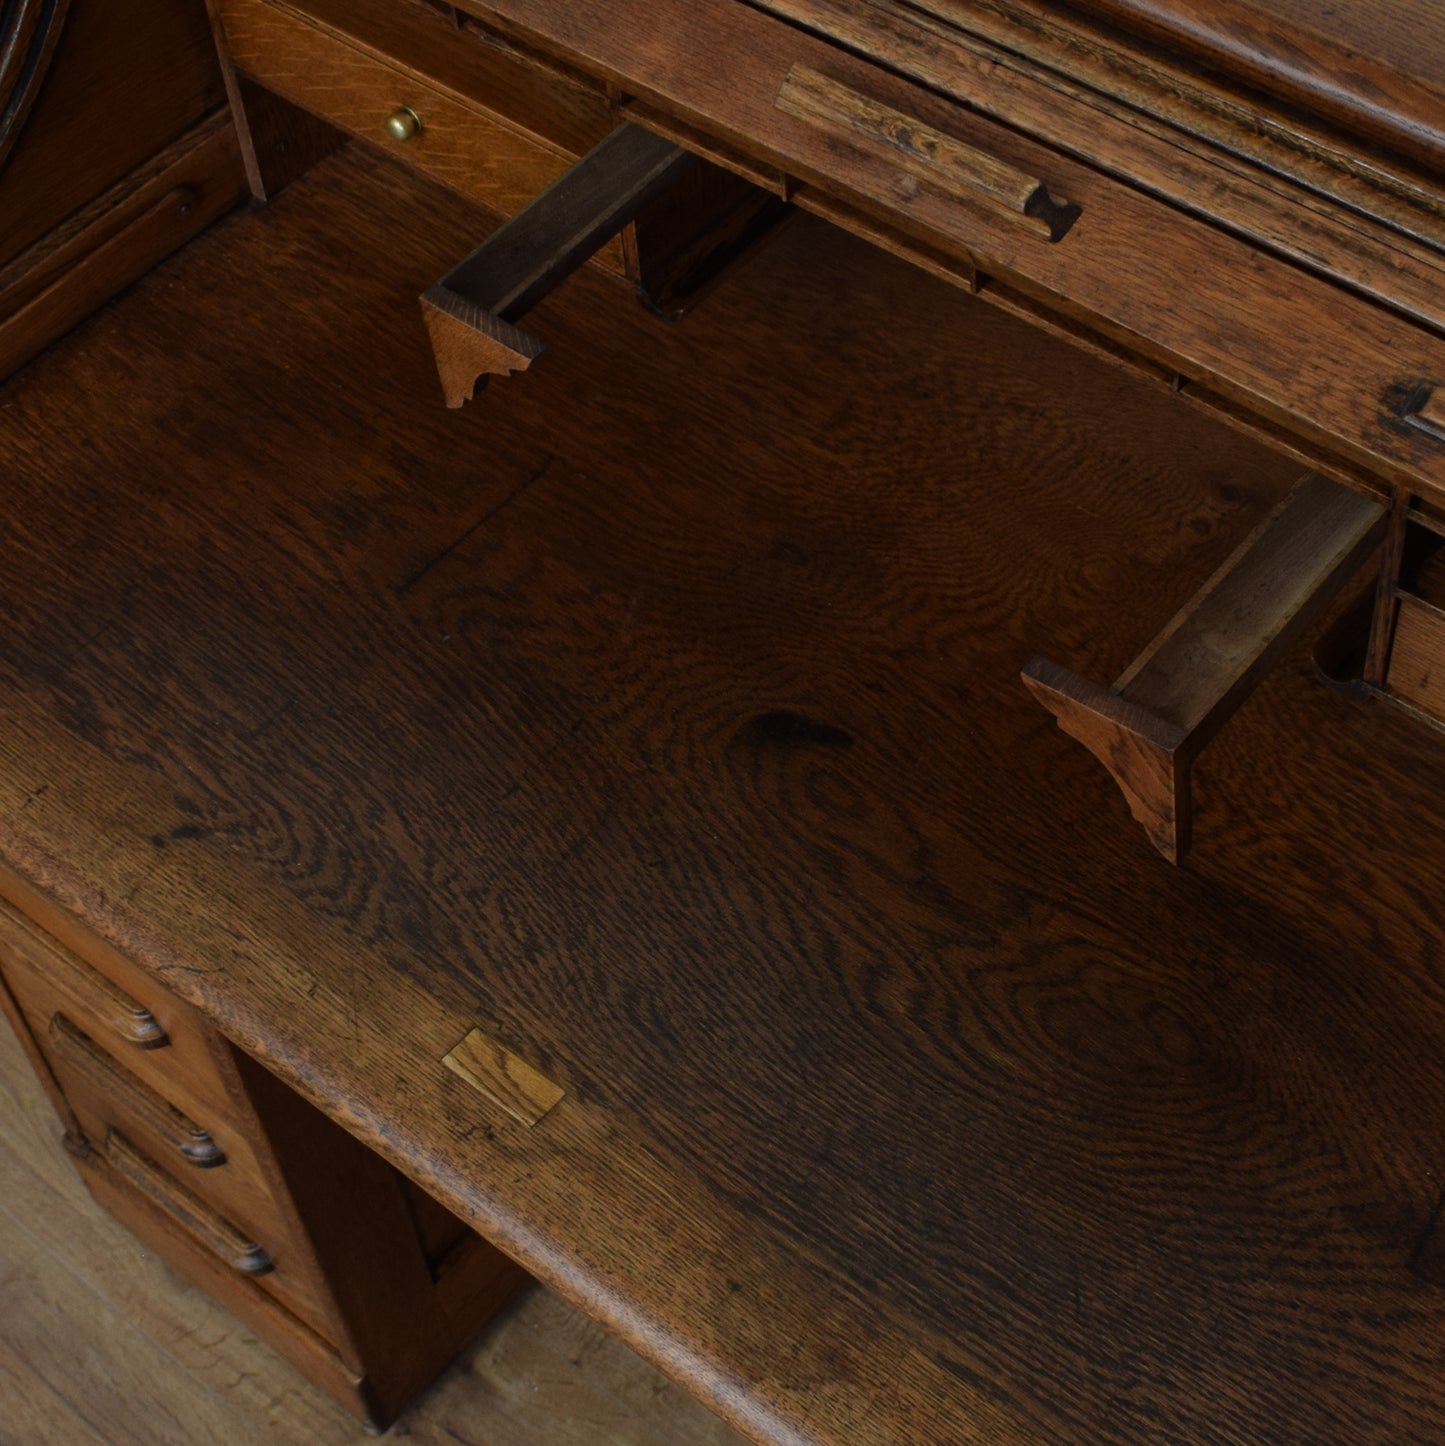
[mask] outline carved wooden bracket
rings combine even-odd
[[[625,122],[440,281],[427,289],[421,301],[448,407],[457,408],[473,396],[478,378],[524,370],[543,351],[543,343],[518,329],[515,323],[634,218],[645,206],[699,162],[679,145]]]
[[[1191,772],[1195,757],[1255,688],[1266,672],[1317,618],[1385,531],[1386,507],[1322,477],[1308,475],[1263,522],[1109,689],[1039,657],[1024,668],[1023,682],[1069,735],[1083,743],[1109,770],[1154,846],[1172,863],[1179,863],[1190,848],[1192,815]]]

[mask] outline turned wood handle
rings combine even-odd
[[[105,976],[77,957],[46,947],[42,968],[45,978],[80,1007],[86,1016],[104,1023],[117,1038],[129,1046],[146,1049],[157,1049],[170,1045],[169,1036],[150,1011]]]
[[[270,1273],[275,1267],[266,1251],[208,1205],[183,1187],[133,1145],[124,1135],[112,1128],[108,1131],[104,1149],[105,1157],[117,1172],[188,1235],[239,1273],[254,1277]]]
[[[210,1169],[225,1164],[225,1155],[209,1132],[115,1062],[64,1015],[55,1015],[50,1022],[51,1050],[58,1065],[75,1072],[102,1094],[104,1099],[146,1127],[191,1166]]]
[[[863,95],[799,63],[793,67],[776,96],[775,107],[886,160],[957,200],[978,204],[1055,242],[1061,240],[1081,214],[1081,207],[1054,199],[1041,181],[914,118]]]

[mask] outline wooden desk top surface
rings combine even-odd
[[[461,203],[351,151],[325,163],[269,208],[216,229],[0,391],[8,543],[0,653],[0,842],[5,860],[158,974],[543,1276],[762,1439],[858,1446],[1014,1442],[1362,1442],[1445,1437],[1445,1292],[1411,1269],[1445,1179],[1439,737],[1315,686],[1301,657],[1266,686],[1208,758],[1192,866],[1161,868],[1123,816],[1102,820],[1095,766],[1022,696],[1019,663],[1047,643],[1107,677],[1227,553],[1294,471],[1156,393],[812,221],[801,221],[680,327],[646,317],[610,278],[584,273],[533,318],[552,351],[459,416],[441,408],[413,298],[477,233]],[[440,1061],[475,1026],[505,1043],[567,1092],[530,1131],[467,1088]]]

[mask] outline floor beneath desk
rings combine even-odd
[[[414,298],[479,236],[468,208],[358,153],[341,154],[261,212],[219,227],[0,392],[9,545],[0,683],[0,826],[7,855],[557,1287],[760,1437],[898,1446],[1000,1441],[1374,1442],[1445,1439],[1445,1293],[1411,1267],[1440,1200],[1445,1162],[1441,736],[1316,685],[1303,649],[1268,681],[1199,765],[1195,852],[1181,871],[1157,860],[1098,766],[1027,699],[1017,673],[1034,652],[1110,679],[1291,483],[1295,469],[1117,372],[809,220],[800,221],[680,326],[645,316],[612,277],[582,274],[528,322],[551,350],[458,415],[441,409]],[[498,1038],[567,1091],[536,1130],[510,1123],[439,1064],[472,1026]]]
[[[0,1420],[0,1441],[25,1446],[335,1446],[372,1440],[345,1412],[205,1295],[166,1267],[94,1202],[59,1144],[60,1124],[16,1038],[0,1026]],[[462,1446],[737,1446],[739,1436],[573,1308],[538,1287],[509,1309],[387,1436],[391,1439]]]

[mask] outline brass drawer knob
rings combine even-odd
[[[386,119],[385,128],[388,134],[397,142],[407,142],[422,131],[421,119],[410,106],[401,105]]]

